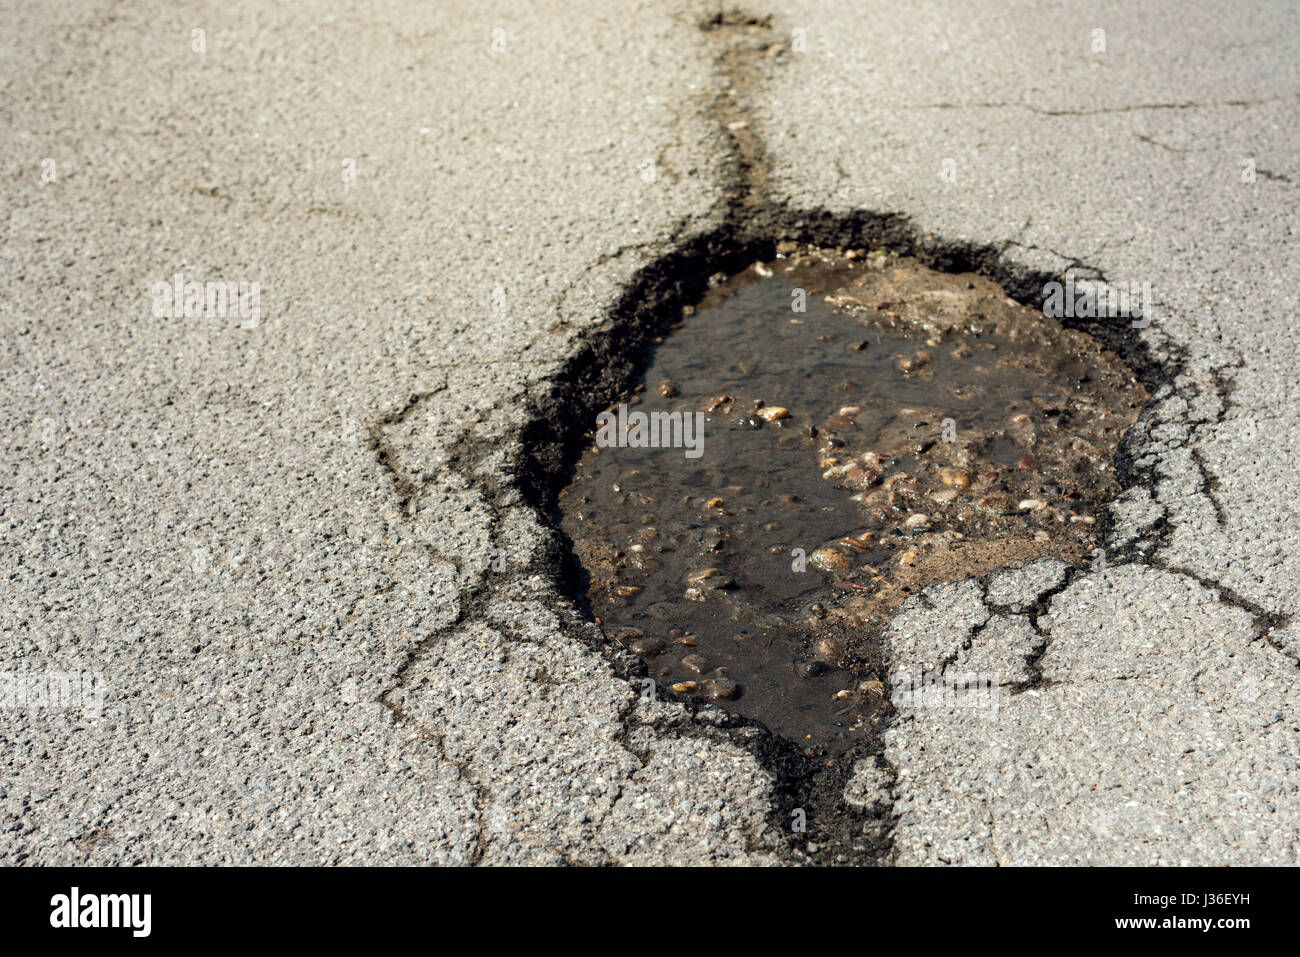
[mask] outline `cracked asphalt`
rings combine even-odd
[[[102,674],[104,706],[0,708],[0,859],[10,863],[767,864],[839,859],[790,827],[791,809],[838,806],[839,848],[891,863],[1294,863],[1300,850],[1299,527],[1292,438],[1300,428],[1295,329],[1300,13],[1293,5],[923,3],[864,10],[848,0],[752,4],[734,13],[683,0],[606,5],[347,3],[165,5],[148,2],[0,5],[3,164],[0,600],[0,673]],[[888,243],[942,265],[978,267],[1030,302],[1045,275],[1150,282],[1158,305],[1146,329],[1094,328],[1140,370],[1153,394],[1117,463],[1123,485],[1091,566],[1039,563],[935,587],[905,605],[885,636],[891,663],[1001,673],[997,710],[902,705],[878,749],[817,796],[761,729],[640,694],[635,662],[611,647],[558,580],[564,544],[541,516],[592,408],[635,371],[635,352],[713,270],[786,236],[831,244]],[[259,283],[259,319],[155,316],[151,287],[180,273],[200,281]]]

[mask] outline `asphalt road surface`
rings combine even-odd
[[[936,588],[903,609],[885,638],[897,665],[971,659],[1033,684],[996,709],[901,707],[876,754],[824,799],[879,827],[868,853],[895,863],[1295,863],[1300,849],[1300,523],[1294,442],[1300,431],[1297,276],[1300,9],[1289,3],[768,3],[735,9],[685,2],[175,4],[128,2],[4,3],[1,15],[0,458],[0,673],[0,860],[19,863],[784,863],[828,858],[791,825],[790,773],[759,728],[731,728],[670,702],[643,700],[628,667],[556,583],[558,541],[535,510],[556,474],[551,447],[575,428],[574,370],[609,369],[651,311],[745,244],[794,236],[831,244],[888,243],[939,262],[974,264],[1026,297],[1032,276],[1077,274],[1150,283],[1157,304],[1145,329],[1100,329],[1140,370],[1154,393],[1119,462],[1125,486],[1091,567],[1039,564]],[[247,285],[243,309],[181,317],[161,296],[176,278]],[[54,674],[68,679],[56,705],[12,696]]]

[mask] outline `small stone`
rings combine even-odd
[[[711,413],[716,411],[724,406],[729,405],[734,401],[732,397],[728,395],[719,395],[708,400],[705,405],[704,412]]]
[[[641,588],[637,586],[621,585],[614,589],[615,594],[620,598],[629,599],[634,597],[641,592]]]
[[[665,642],[661,639],[653,637],[641,637],[630,642],[627,646],[629,650],[640,656],[647,657],[657,655],[663,652],[666,646]]]
[[[1017,466],[1020,469],[1030,471],[1037,471],[1039,468],[1039,462],[1032,456],[1027,454],[1018,459]]]
[[[705,503],[707,508],[721,508],[724,504],[724,500],[720,497],[715,497],[710,499]]]
[[[741,696],[741,688],[736,682],[728,678],[719,678],[707,683],[707,692],[709,697],[714,700],[733,700]]]
[[[1030,511],[1039,510],[1046,507],[1047,503],[1039,499],[1027,499],[1019,501],[1018,506],[1021,510]]]
[[[665,379],[660,382],[657,387],[657,391],[662,397],[669,398],[679,395],[679,390],[677,385],[671,380]]]
[[[905,527],[914,528],[919,526],[928,525],[930,517],[923,513],[914,513],[905,520]]]
[[[858,692],[865,695],[869,695],[884,698],[884,686],[882,682],[872,678],[861,683],[858,688]]]
[[[684,694],[694,693],[698,688],[698,683],[695,681],[683,681],[672,684],[671,688],[675,693]]]
[[[825,662],[813,660],[815,661],[800,662],[796,665],[796,669],[802,678],[807,678],[816,677],[823,674],[828,670]]]
[[[701,655],[695,654],[691,654],[682,658],[682,665],[689,670],[698,674],[702,674],[713,670],[713,665],[708,659]]]
[[[688,575],[687,582],[692,584],[696,584],[721,575],[721,571],[716,568],[710,568]]]
[[[856,423],[850,418],[846,416],[836,415],[827,419],[827,426],[834,428],[856,428]]]
[[[822,548],[816,550],[809,556],[809,560],[813,566],[824,572],[839,572],[848,571],[851,566],[847,559],[839,552],[832,548]]]
[[[971,480],[969,473],[957,468],[941,467],[939,470],[939,476],[943,484],[960,488],[965,488],[970,486]]]
[[[765,421],[771,422],[789,418],[790,414],[786,408],[778,406],[767,406],[757,411],[757,415]]]

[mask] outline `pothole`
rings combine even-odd
[[[706,295],[654,349],[643,382],[613,405],[558,501],[561,523],[586,574],[586,595],[607,634],[645,659],[649,676],[671,694],[710,702],[758,721],[812,753],[839,754],[863,741],[888,709],[878,635],[902,601],[933,583],[979,576],[1010,562],[1052,555],[1076,564],[1091,555],[1100,510],[1118,489],[1112,464],[1117,445],[1147,396],[1129,368],[1094,340],[1008,298],[996,284],[979,276],[942,274],[895,254],[857,250],[843,254],[783,242],[775,259],[711,281]]]

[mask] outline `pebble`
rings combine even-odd
[[[765,421],[771,422],[789,418],[790,416],[788,409],[778,406],[767,406],[757,411],[757,415]]]
[[[714,700],[735,700],[741,696],[741,688],[735,681],[728,678],[719,678],[707,683],[707,692],[709,697]]]
[[[641,588],[637,586],[622,585],[617,587],[613,590],[617,596],[621,598],[629,599],[634,597],[641,592]]]
[[[1027,511],[1038,510],[1046,507],[1046,502],[1039,499],[1023,499],[1018,504],[1019,509]]]
[[[939,469],[939,476],[943,484],[960,488],[970,487],[971,481],[970,474],[958,468],[943,467]]]
[[[682,694],[686,694],[695,692],[699,684],[695,681],[682,681],[671,684],[671,688],[675,693]]]
[[[691,654],[682,658],[682,665],[689,670],[698,674],[702,674],[713,670],[713,665],[708,659],[701,655],[695,654]]]
[[[671,380],[665,379],[660,382],[657,387],[657,391],[662,397],[669,398],[679,395],[679,390],[677,385]]]
[[[836,572],[847,571],[852,567],[847,559],[838,551],[832,548],[823,548],[815,550],[809,557],[809,561],[812,565],[820,570],[827,572]]]
[[[827,419],[827,425],[834,428],[856,428],[856,422],[847,416],[835,415]]]
[[[633,653],[645,657],[657,655],[664,651],[666,644],[662,639],[651,637],[641,637],[630,642],[627,646]]]
[[[927,514],[921,513],[914,513],[908,517],[905,522],[906,527],[912,528],[924,525],[928,525],[930,518]]]
[[[813,660],[815,661],[802,662],[796,663],[796,669],[802,678],[809,678],[816,677],[823,674],[828,670],[825,662]]]
[[[725,405],[729,405],[734,401],[732,397],[728,395],[719,395],[708,400],[705,405],[704,410],[707,414],[718,410]]]

